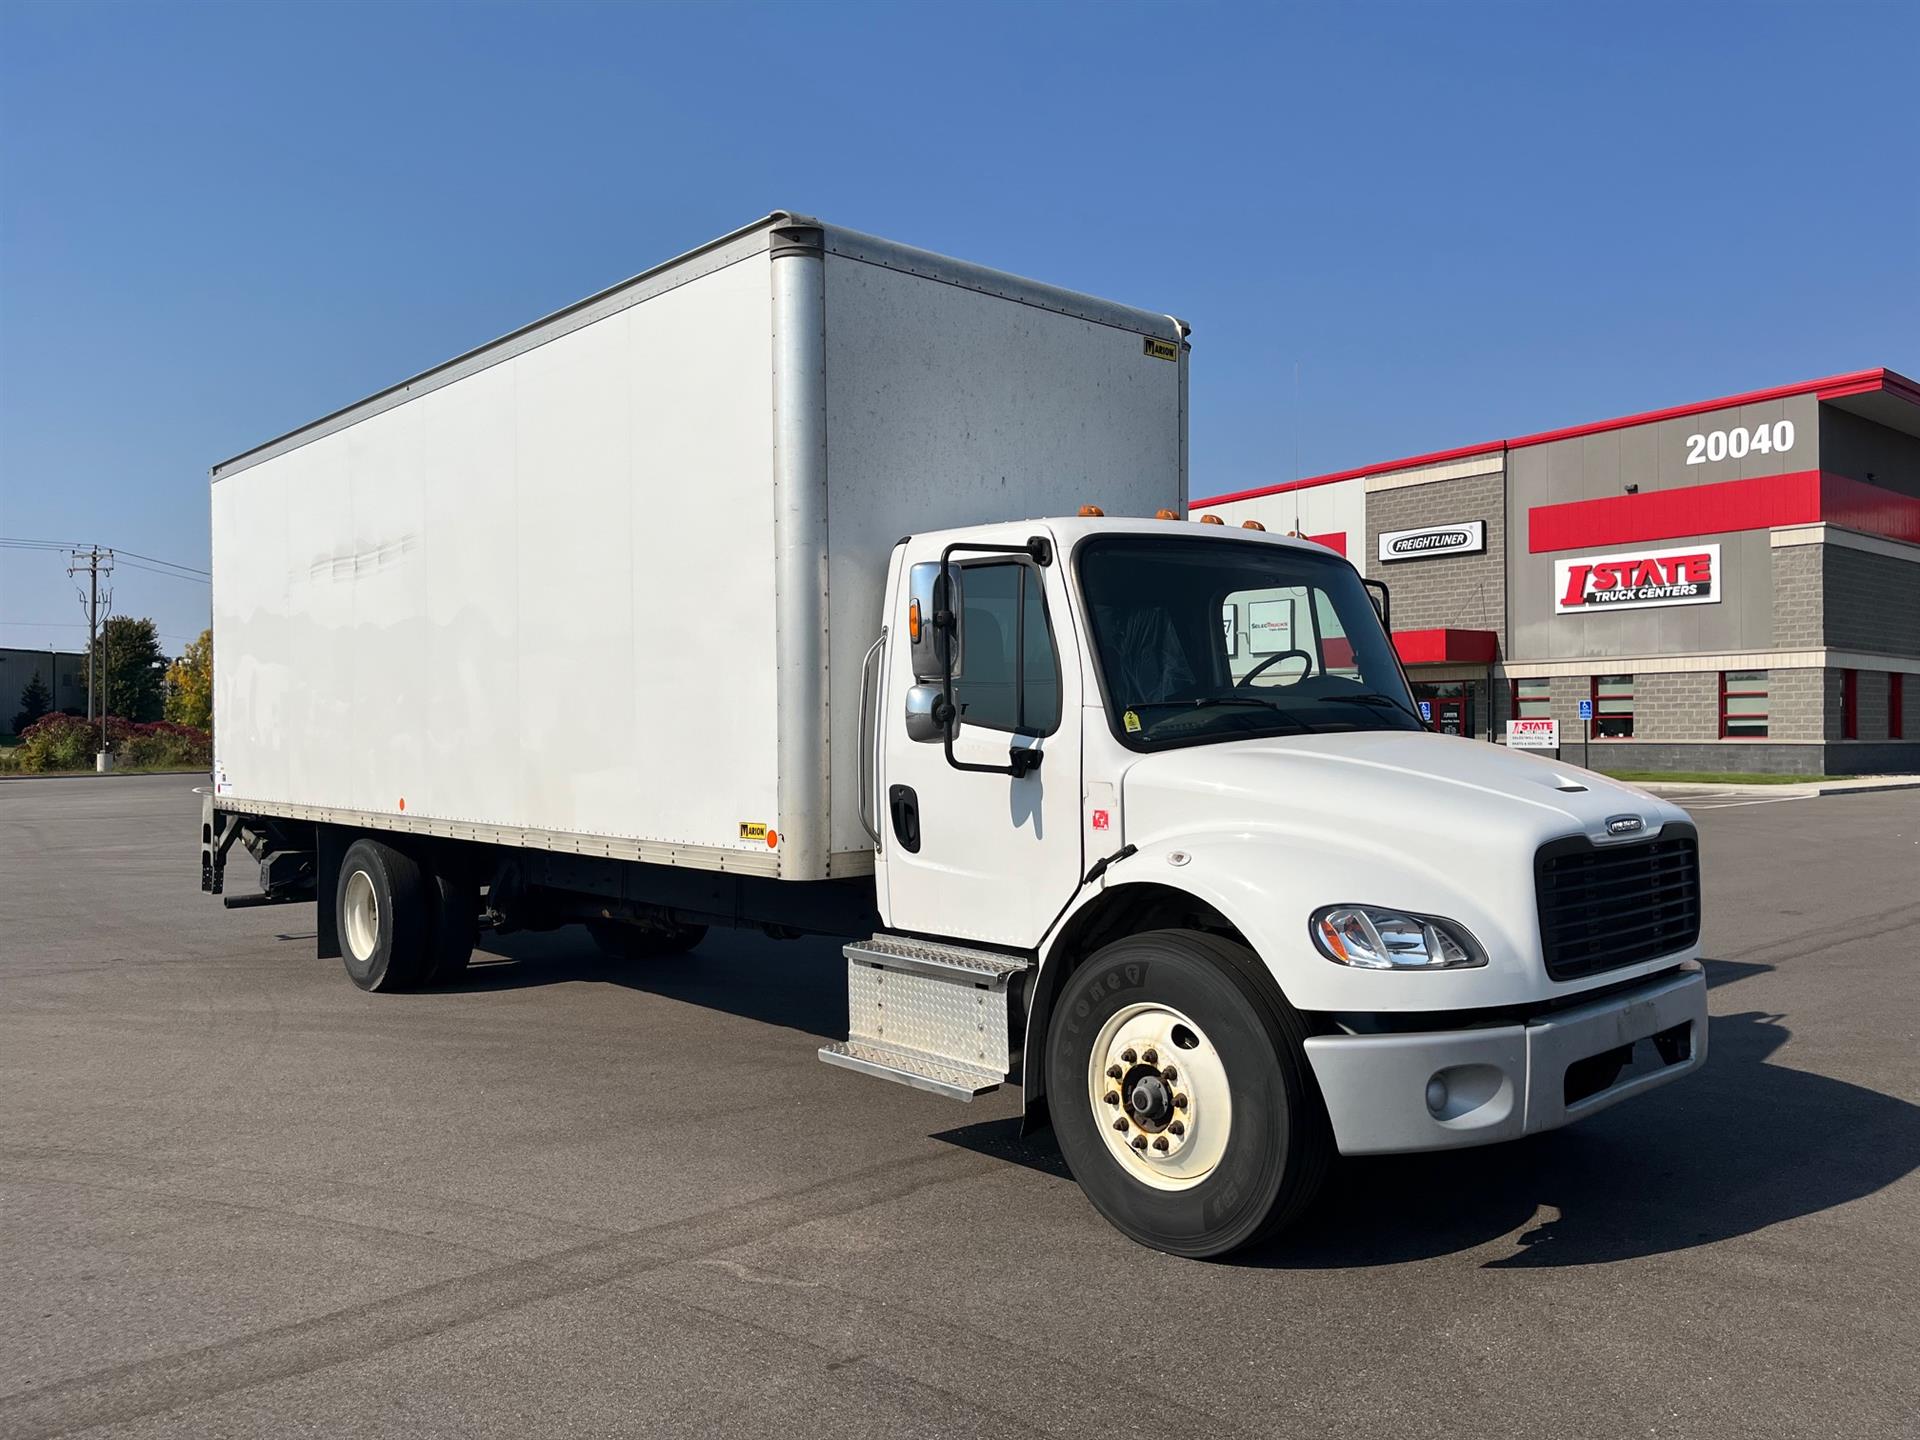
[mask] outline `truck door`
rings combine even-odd
[[[1061,568],[1018,555],[952,560],[959,595],[953,700],[958,712],[951,759],[963,765],[999,767],[999,773],[956,768],[924,718],[929,682],[936,693],[940,682],[931,644],[913,645],[910,616],[889,618],[894,643],[878,732],[884,738],[876,799],[881,840],[882,903],[889,928],[1022,947],[1035,944],[1073,894],[1082,875],[1079,742],[1080,672]],[[935,564],[921,563],[895,592],[904,610],[920,595],[922,627],[930,627]],[[1023,775],[1003,773],[1014,750],[1038,751],[1041,763]],[[917,700],[923,713],[918,738],[908,732],[907,711]]]

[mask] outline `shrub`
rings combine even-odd
[[[130,768],[205,768],[211,765],[211,738],[207,731],[169,722],[137,723],[110,716],[106,722],[109,746],[119,765]],[[22,732],[22,744],[11,752],[16,770],[27,773],[90,768],[101,737],[98,723],[63,714],[47,715]]]

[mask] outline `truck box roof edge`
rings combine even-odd
[[[772,231],[788,226],[818,229],[826,252],[1141,334],[1184,341],[1191,328],[1178,317],[1138,309],[829,224],[795,211],[776,210],[753,222],[689,250],[494,339],[212,465],[209,473],[214,483],[516,355],[708,273],[767,250]]]

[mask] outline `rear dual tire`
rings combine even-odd
[[[335,898],[337,927],[343,963],[351,982],[364,991],[385,993],[453,979],[464,973],[477,940],[478,887],[455,866],[430,871],[411,855],[382,841],[364,837],[353,842],[343,856]]]
[[[1100,949],[1067,979],[1049,1027],[1046,1088],[1054,1128],[1067,1165],[1096,1209],[1121,1232],[1143,1245],[1187,1258],[1217,1257],[1270,1238],[1308,1210],[1330,1170],[1335,1145],[1305,1054],[1306,1023],[1280,994],[1251,951],[1219,936],[1170,929],[1127,938]]]

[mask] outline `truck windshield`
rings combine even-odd
[[[1263,736],[1335,731],[1423,729],[1395,658],[1361,579],[1350,565],[1330,553],[1263,542],[1191,537],[1130,535],[1090,538],[1076,555],[1113,730],[1132,749],[1154,749]]]

